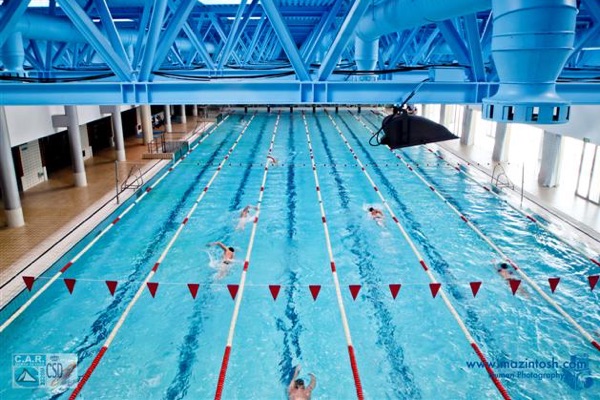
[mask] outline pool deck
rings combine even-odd
[[[52,264],[66,251],[118,207],[115,195],[115,164],[116,156],[114,150],[109,148],[99,152],[85,162],[88,185],[84,187],[74,187],[72,170],[68,168],[52,173],[49,180],[21,193],[21,203],[25,220],[25,226],[17,228],[7,228],[5,214],[0,211],[0,285],[4,285],[16,275],[26,275],[37,276],[43,267]],[[142,159],[142,155],[148,151],[139,138],[127,138],[125,142],[127,163],[139,164],[144,174],[144,181],[149,179],[171,160]],[[173,124],[173,131],[193,133],[198,127],[196,118],[188,115],[187,124]],[[12,282],[0,291],[0,308],[12,297]],[[135,190],[126,190],[119,196],[121,202],[133,194]],[[19,278],[18,284],[24,284]]]
[[[78,188],[74,186],[71,170],[67,169],[52,174],[51,179],[21,194],[22,206],[26,223],[24,227],[8,229],[4,214],[0,212],[0,284],[3,285],[14,276],[27,274],[34,275],[28,267],[34,263],[49,265],[98,223],[116,209],[114,166],[115,157],[113,149],[105,149],[86,161],[88,187]],[[563,229],[570,231],[570,236],[584,243],[593,251],[600,252],[600,207],[579,198],[563,187],[545,188],[537,186],[537,182],[526,182],[524,195],[528,201],[525,206],[543,216],[562,221]],[[471,162],[476,169],[478,180],[483,183],[489,182],[492,170],[491,155],[470,146],[463,146],[457,141],[438,143],[441,149],[452,154],[456,159]],[[159,170],[161,164],[155,160],[141,160],[146,147],[140,143],[140,139],[133,138],[126,141],[127,162],[143,162],[146,168],[156,164],[155,172]],[[193,132],[197,125],[196,118],[188,116],[188,124],[173,124],[173,131]],[[509,196],[518,202],[520,187]],[[70,232],[75,230],[82,231],[75,235]]]

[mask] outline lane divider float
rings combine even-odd
[[[497,375],[489,364],[485,356],[481,351],[478,345],[449,299],[422,256],[416,246],[382,194],[357,155],[352,148],[341,130],[331,115],[325,111],[340,136],[348,149],[358,163],[363,173],[378,196],[407,243],[416,257],[420,265],[430,280],[430,288],[433,296],[439,295],[454,318],[472,348],[485,367],[488,375],[499,392],[504,399],[511,399],[506,389],[500,381]]]
[[[228,367],[229,360],[233,343],[233,338],[237,322],[240,307],[243,297],[247,272],[249,267],[257,229],[269,169],[269,157],[272,157],[272,152],[274,145],[275,137],[278,129],[280,117],[280,113],[278,113],[266,158],[267,158],[258,197],[256,208],[256,213],[254,217],[249,243],[247,249],[242,272],[239,284],[234,286],[230,284],[229,288],[231,296],[235,299],[235,303],[230,325],[226,344],[223,356],[216,389],[215,394],[215,400],[221,399]]]
[[[104,343],[101,349],[92,362],[69,397],[70,400],[75,399],[81,391],[89,379],[116,336],[131,310],[142,294],[147,287],[152,291],[152,285],[147,285],[155,274],[159,266],[165,258],[182,231],[189,219],[205,196],[208,190],[220,172],[223,166],[227,161],[241,139],[245,132],[252,122],[256,114],[254,114],[246,124],[237,138],[198,197],[190,210],[152,268],[138,289],[133,298],[129,303]]]
[[[348,349],[349,356],[358,400],[363,400],[364,396],[354,349],[352,342],[349,326],[344,306],[334,258],[332,250],[330,236],[326,218],[324,206],[322,198],[315,160],[310,137],[310,134],[304,111],[303,110],[302,115],[309,151],[313,174],[315,182],[315,188],[317,195],[321,214],[321,218],[325,235],[327,249],[329,257],[331,270],[335,288],[337,300],[340,312]],[[315,300],[321,287],[317,288],[311,288],[311,292]]]

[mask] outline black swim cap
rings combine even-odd
[[[229,249],[232,253],[233,252],[236,250],[232,247],[228,247],[228,251]]]
[[[374,210],[373,206],[372,208],[371,206],[368,210],[369,212],[370,210],[370,212]]]
[[[304,383],[303,379],[298,379],[295,381],[295,385],[297,389],[300,386],[304,386]]]
[[[509,266],[505,263],[502,263],[501,266],[502,269],[507,269],[508,267]]]

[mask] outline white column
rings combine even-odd
[[[115,144],[115,148],[117,161],[126,161],[126,156],[124,144],[122,121],[120,108],[119,106],[115,106],[112,112],[113,134]]]
[[[460,139],[460,145],[473,145],[474,143],[475,132],[474,131],[473,116],[474,110],[467,106],[464,106],[463,115],[462,127],[462,131]]]
[[[496,124],[495,141],[492,156],[492,160],[495,162],[505,162],[508,158],[508,145],[510,137],[510,132],[508,124],[499,122]]]
[[[198,109],[196,104],[194,104],[192,108],[192,116],[197,117],[198,115]]]
[[[172,132],[172,128],[171,115],[170,105],[166,105],[164,108],[165,116],[165,127],[167,132]]]
[[[428,109],[426,104],[422,104],[421,107],[421,116],[425,118],[427,118],[427,113]]]
[[[185,107],[185,105],[181,105],[181,122],[182,124],[186,124],[187,122]]]
[[[145,144],[150,143],[153,139],[153,134],[152,119],[150,105],[141,105],[141,120],[143,136],[143,143]]]
[[[87,186],[87,181],[82,151],[80,131],[78,117],[77,106],[65,106],[65,112],[67,119],[68,134],[69,138],[73,172],[74,172],[74,176],[75,186],[79,187],[83,187]]]
[[[5,108],[0,105],[0,186],[2,191],[4,206],[7,223],[9,228],[19,227],[25,224],[18,190],[17,179],[14,166],[6,117]]]
[[[442,104],[440,107],[440,117],[439,122],[440,124],[445,126],[446,122],[446,105]]]
[[[562,136],[544,130],[542,146],[542,155],[539,174],[538,175],[538,184],[545,187],[553,187],[557,185],[559,180],[560,154],[562,140]]]

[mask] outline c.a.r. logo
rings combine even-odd
[[[37,369],[32,367],[21,367],[13,369],[13,379],[14,385],[24,388],[34,388],[40,385],[39,377],[39,373]]]

